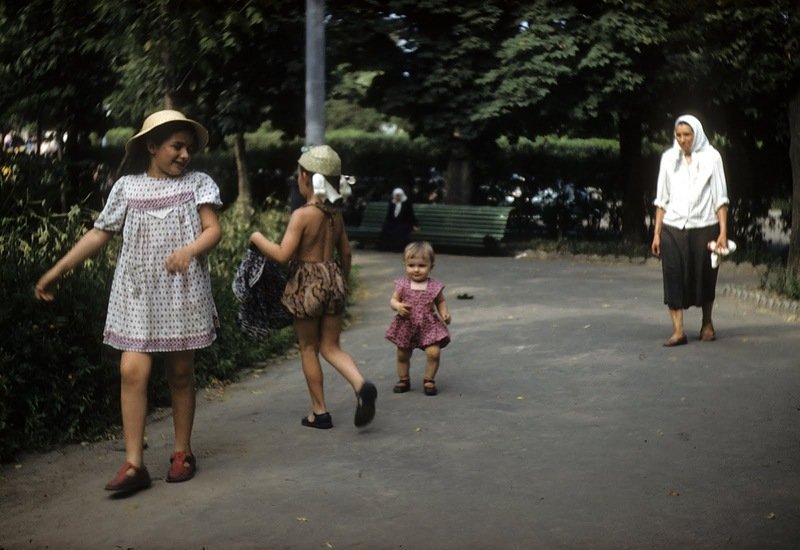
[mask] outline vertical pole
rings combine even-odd
[[[306,0],[306,68],[305,101],[306,118],[305,131],[305,145],[316,145],[323,144],[325,140],[325,30],[324,26],[325,10],[325,0]]]

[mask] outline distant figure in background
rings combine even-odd
[[[418,229],[418,222],[414,212],[413,207],[406,194],[402,188],[395,188],[392,193],[392,197],[388,204],[387,212],[381,235],[381,248],[393,251],[402,251],[410,241],[411,232]]]

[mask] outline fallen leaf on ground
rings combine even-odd
[[[773,520],[776,519],[777,516],[776,515],[774,512],[770,512],[767,516],[767,519]]]
[[[675,497],[680,496],[680,493],[676,490],[673,489],[669,491],[668,495],[671,496]]]

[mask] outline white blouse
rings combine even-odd
[[[717,150],[711,147],[692,153],[691,162],[687,162],[683,154],[677,153],[674,148],[667,151],[662,155],[657,183],[657,190],[654,205],[665,210],[663,223],[679,229],[687,229],[705,227],[718,223],[717,212],[721,207],[729,203],[726,181],[721,157]]]

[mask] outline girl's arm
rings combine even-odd
[[[451,317],[449,311],[443,292],[440,292],[435,299],[435,303],[440,317],[446,324],[450,325]]]
[[[397,312],[400,317],[405,317],[409,315],[409,310],[407,306],[400,299],[400,295],[398,291],[395,291],[392,296],[390,300],[390,306],[393,310]]]
[[[92,228],[76,243],[70,251],[66,254],[36,282],[34,294],[37,299],[49,302],[54,300],[55,294],[48,288],[58,281],[65,274],[80,264],[88,258],[99,252],[113,237],[113,232]]]
[[[349,279],[352,261],[352,251],[350,243],[344,227],[344,222],[341,213],[337,213],[337,217],[338,219],[340,230],[339,240],[337,244],[337,250],[340,256],[342,269],[346,280]]]
[[[218,244],[221,238],[221,230],[216,212],[213,206],[208,204],[204,204],[199,207],[198,213],[200,217],[202,229],[201,234],[191,243],[182,248],[175,251],[167,258],[165,264],[166,268],[170,273],[185,272],[188,268],[192,259],[208,252]]]
[[[303,225],[301,219],[303,213],[303,209],[298,209],[291,216],[286,231],[280,244],[275,243],[269,240],[260,232],[254,232],[250,238],[250,243],[256,247],[263,255],[268,257],[279,263],[286,263],[293,257],[300,243],[303,231]]]

